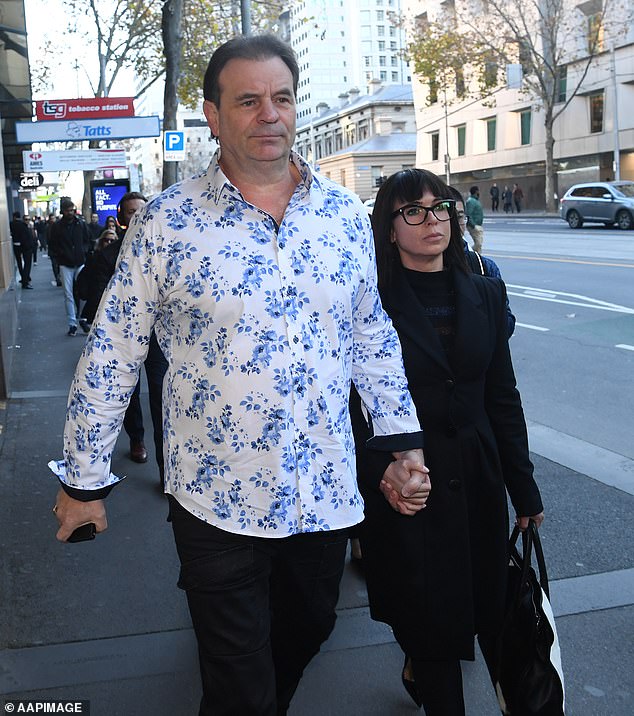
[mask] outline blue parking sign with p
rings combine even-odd
[[[185,139],[183,131],[164,131],[164,161],[184,161],[186,157],[185,146]]]
[[[184,132],[178,131],[166,131],[165,133],[164,140],[165,144],[164,149],[169,152],[170,151],[184,151]]]

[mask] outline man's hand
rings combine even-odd
[[[381,490],[393,509],[410,516],[424,508],[431,488],[428,469],[425,465],[423,451],[418,449],[393,454],[397,460],[390,464],[385,472],[380,485]]]
[[[76,528],[89,523],[95,523],[97,533],[104,532],[107,528],[106,512],[103,500],[83,501],[76,500],[68,495],[61,487],[56,498],[56,503],[53,510],[60,526],[55,538],[65,543]]]

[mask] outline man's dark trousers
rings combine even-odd
[[[198,643],[203,693],[199,716],[278,716],[285,714],[305,668],[332,631],[336,618],[336,607],[347,545],[347,530],[301,534],[282,538],[264,538],[226,532],[197,519],[170,497],[170,514],[181,565],[179,586],[186,591],[191,616]]]

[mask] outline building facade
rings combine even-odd
[[[308,119],[314,115],[322,101],[333,107],[340,96],[348,93],[351,88],[364,88],[373,79],[385,86],[407,84],[411,79],[407,62],[403,59],[405,33],[395,22],[401,12],[401,0],[298,0],[280,16],[280,33],[282,38],[292,46],[297,55],[300,71],[297,102],[299,119]]]
[[[610,178],[634,179],[634,50],[634,25],[622,16],[610,16],[619,3],[614,3],[598,29],[594,23],[600,0],[577,3],[565,0],[564,4],[569,20],[570,33],[568,59],[560,64],[555,111],[574,95],[553,126],[556,174],[555,199],[574,183]],[[454,95],[446,105],[438,92],[437,101],[430,103],[430,85],[424,78],[413,76],[413,88],[417,122],[416,165],[446,177],[465,193],[471,184],[477,184],[484,198],[494,182],[500,187],[517,183],[522,187],[527,208],[545,209],[545,171],[546,137],[543,108],[537,99],[522,89],[503,84],[480,102],[469,98],[459,102]],[[474,3],[454,4],[453,0],[406,0],[404,9],[410,34],[421,30],[421,23],[447,17],[448,10],[454,9],[457,24]],[[585,74],[589,27],[599,33],[600,41]],[[633,4],[627,0],[620,9],[630,18]],[[513,68],[500,68],[501,76],[507,69],[507,81]]]
[[[384,88],[376,81],[371,81],[368,95],[360,95],[356,89],[342,97],[338,107],[331,109],[325,102],[320,104],[317,117],[306,120],[299,119],[295,147],[300,154],[315,164],[323,174],[355,192],[364,200],[372,199],[384,179],[392,173],[414,165],[416,149],[416,126],[411,85],[390,85]]]

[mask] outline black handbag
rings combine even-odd
[[[522,533],[522,555],[516,545],[520,532],[518,527],[514,528],[509,541],[510,553],[506,602],[503,626],[496,645],[493,675],[499,704],[503,714],[510,716],[563,716],[565,707],[565,691],[558,638],[549,597],[548,580],[543,552],[537,528],[534,522],[530,521],[528,529]],[[534,552],[539,573],[539,580],[531,563]]]

